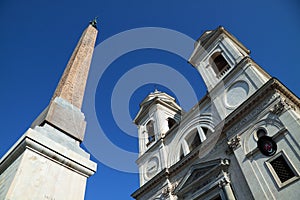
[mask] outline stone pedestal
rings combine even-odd
[[[89,160],[89,154],[82,150],[79,145],[79,142],[69,137],[63,133],[46,124],[42,127],[30,128],[3,157],[0,162],[0,199],[29,200],[35,199],[66,200],[84,200],[86,182],[88,177],[94,174],[96,170],[96,163]]]

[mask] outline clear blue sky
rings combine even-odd
[[[297,0],[275,1],[202,1],[197,0],[183,1],[123,1],[119,0],[101,1],[82,0],[64,1],[47,1],[31,0],[27,1],[3,0],[0,3],[0,57],[1,75],[0,82],[1,96],[0,100],[1,110],[1,125],[0,156],[4,154],[29,127],[32,122],[47,105],[69,58],[83,30],[94,16],[100,16],[99,32],[97,44],[116,34],[126,30],[142,27],[162,27],[179,31],[196,40],[206,30],[222,25],[251,50],[251,57],[270,74],[280,80],[298,96],[300,95],[299,80],[300,67],[299,63],[300,31],[300,4]],[[129,53],[120,57],[110,66],[101,79],[95,98],[97,114],[108,137],[115,145],[127,151],[137,152],[137,139],[120,131],[113,120],[110,108],[110,97],[115,84],[120,77],[134,66],[152,62],[161,63],[173,67],[179,71],[191,82],[199,98],[206,93],[202,80],[195,70],[182,59],[175,55],[158,50],[145,49]],[[99,199],[131,199],[130,194],[138,188],[138,175],[115,170],[103,164],[98,161],[98,172],[87,181],[86,200]],[[134,116],[138,110],[138,103],[150,92],[154,90],[154,84],[140,86],[133,95],[128,106],[130,114]],[[166,86],[157,84],[158,89],[168,91]],[[109,151],[103,150],[105,154],[110,155]],[[119,46],[111,46],[112,49]]]

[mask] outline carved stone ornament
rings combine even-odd
[[[166,198],[167,197],[169,196],[170,191],[170,187],[169,186],[165,187],[162,191],[162,197]]]
[[[178,182],[176,182],[172,184],[170,188],[170,192],[173,193],[175,189],[178,185]]]
[[[288,103],[286,99],[282,98],[280,98],[279,102],[278,102],[270,109],[271,113],[275,114],[276,115],[280,115],[286,110],[290,109],[290,108],[294,109],[294,106]]]
[[[223,166],[229,166],[230,162],[230,160],[226,158],[222,160],[221,163]]]
[[[241,140],[239,135],[237,135],[235,136],[227,142],[228,146],[231,150],[236,150],[239,146],[240,148],[240,140]]]
[[[227,174],[224,174],[224,176],[219,182],[219,187],[221,188],[225,186],[230,183],[230,180]]]
[[[172,194],[177,186],[178,186],[178,182],[174,182],[176,183],[171,184],[171,186],[169,186],[165,187],[162,191],[162,196],[166,198],[167,197],[168,197],[170,193]]]
[[[246,124],[250,121],[258,114],[262,112],[277,96],[275,95],[273,95],[269,98],[268,98],[260,104],[254,108],[253,108],[251,112],[244,117],[243,118],[242,120],[238,120],[240,121],[232,127],[227,133],[228,136],[230,136],[232,135],[239,130]]]

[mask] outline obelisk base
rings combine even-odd
[[[36,120],[32,123],[31,128],[33,128],[37,126],[42,126],[46,123],[50,124],[63,132],[73,138],[81,142],[83,141],[85,131],[86,123],[84,114],[82,113],[80,109],[76,107],[64,99],[60,97],[55,97],[50,103],[44,111],[38,116]]]
[[[46,124],[44,127],[37,127],[33,129],[30,128],[4,156],[0,161],[0,199],[28,200],[37,199],[62,200],[83,200],[85,192],[87,178],[95,173],[97,165],[89,159],[89,154],[80,148],[78,141],[72,139],[61,132]]]

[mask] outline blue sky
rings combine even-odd
[[[270,1],[201,1],[197,0],[183,1],[123,1],[119,0],[99,1],[45,1],[31,0],[27,1],[4,0],[0,1],[0,57],[1,75],[0,82],[1,96],[0,100],[1,110],[1,124],[0,157],[4,154],[29,127],[32,122],[47,105],[69,58],[83,30],[94,16],[99,16],[99,32],[96,45],[121,32],[140,27],[161,27],[171,29],[185,34],[196,40],[205,30],[214,29],[221,24],[241,41],[245,46],[251,50],[251,57],[270,74],[277,78],[298,96],[300,95],[299,83],[300,9],[300,4],[297,0],[280,1],[276,0]],[[95,95],[97,115],[101,125],[109,139],[117,146],[127,151],[137,152],[137,139],[133,136],[127,134],[120,130],[113,119],[110,107],[110,101],[114,84],[129,70],[138,65],[149,63],[161,63],[172,67],[185,76],[190,82],[200,99],[206,92],[203,82],[195,69],[184,60],[171,53],[155,49],[142,49],[121,56],[110,65],[101,78]],[[130,199],[130,194],[138,188],[138,174],[128,173],[116,170],[98,161],[98,172],[87,181],[86,200],[99,199]],[[160,90],[167,91],[176,96],[176,92],[168,90],[168,85],[152,84],[139,85],[137,90],[132,94],[128,108],[132,118],[139,110],[138,103],[142,101],[144,97],[156,87]],[[111,155],[109,150],[101,149],[105,155]],[[112,49],[119,47],[115,44]]]

